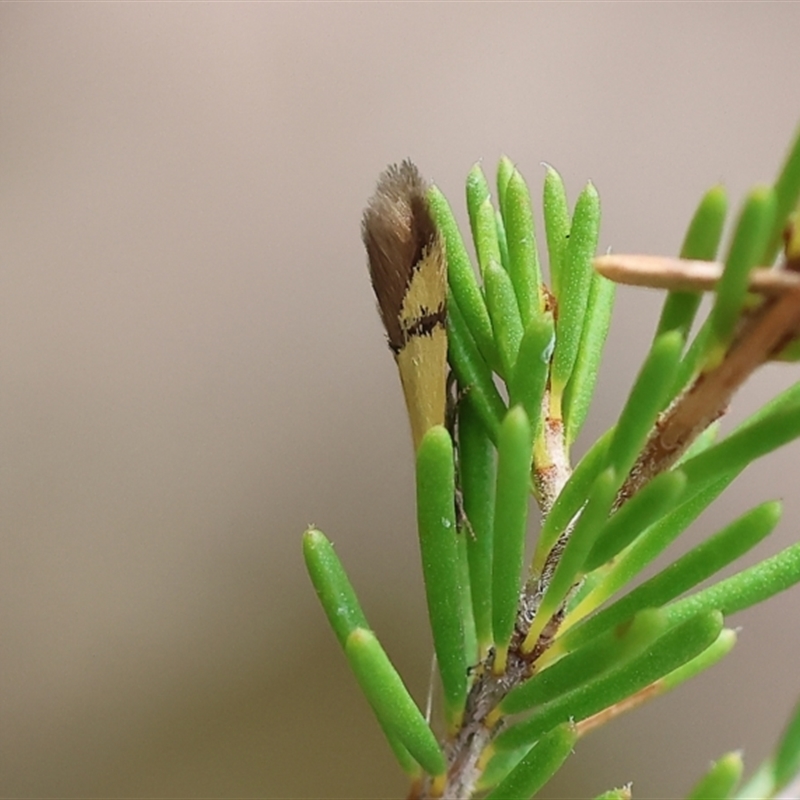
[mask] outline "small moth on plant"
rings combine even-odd
[[[436,425],[444,425],[446,416],[447,350],[446,317],[447,273],[443,241],[431,216],[426,195],[428,187],[415,165],[408,159],[399,164],[388,167],[379,178],[376,191],[363,214],[362,236],[368,255],[368,266],[380,313],[399,370],[416,451],[427,430]]]

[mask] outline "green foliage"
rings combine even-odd
[[[572,586],[581,578],[580,569],[590,549],[594,543],[598,532],[610,512],[619,484],[616,470],[611,465],[598,476],[589,492],[585,506],[564,547],[540,603],[536,618],[530,628],[524,647],[527,653],[531,650],[550,619],[565,600]]]
[[[498,347],[502,368],[501,375],[509,380],[513,373],[523,333],[523,326],[511,277],[496,260],[489,260],[483,271],[487,303]]]
[[[711,260],[715,258],[722,235],[727,209],[727,197],[723,187],[717,186],[708,191],[701,201],[689,225],[680,253],[681,257],[688,259]],[[701,300],[701,293],[673,291],[668,294],[663,307],[656,334],[657,336],[671,330],[677,330],[687,339]]]
[[[541,407],[546,389],[550,360],[554,339],[554,328],[552,316],[548,313],[531,321],[523,335],[509,388],[511,404],[521,404],[531,422],[537,426],[534,430],[534,438],[538,438],[541,419]]]
[[[800,704],[795,709],[776,752],[774,762],[774,773],[775,787],[780,790],[789,783],[800,771]]]
[[[319,530],[310,529],[305,532],[303,539],[303,550],[307,569],[329,622],[341,645],[344,646],[349,635],[357,628],[365,628],[369,627],[354,590],[332,545]]]
[[[596,568],[592,574],[596,576],[588,591],[570,611],[561,629],[566,631],[574,619],[581,619],[606,601],[635,577],[667,548],[679,535],[685,531],[731,482],[737,473],[729,473],[725,477],[682,503],[638,534],[636,539],[615,558]],[[616,529],[617,513],[607,521],[607,529]],[[642,493],[630,501],[630,506],[651,487],[647,486]],[[628,509],[627,504],[619,514]],[[602,545],[599,537],[598,546]]]
[[[793,711],[774,753],[766,759],[736,796],[741,800],[768,800],[779,796],[789,785],[797,780],[800,773],[800,703]],[[795,795],[796,791],[786,796]]]
[[[514,630],[522,573],[528,512],[530,480],[529,476],[533,445],[531,427],[524,409],[518,405],[510,410],[501,427],[498,445],[497,485],[493,532],[492,577],[492,619],[493,641],[499,653],[505,653]]]
[[[611,320],[615,295],[615,284],[597,273],[592,273],[586,316],[577,357],[570,379],[566,387],[563,402],[563,414],[565,426],[565,437],[568,445],[572,445],[577,437],[585,421],[593,395],[598,374],[603,351]]]
[[[577,359],[586,316],[592,272],[592,259],[595,254],[599,234],[600,208],[598,193],[592,184],[588,184],[579,197],[574,212],[568,242],[562,254],[562,263],[560,269],[559,289],[556,295],[559,311],[556,327],[556,343],[551,370],[551,382],[553,395],[559,400],[571,375]]]
[[[398,741],[425,770],[434,775],[442,774],[446,768],[445,759],[431,730],[408,692],[399,675],[373,633],[365,629],[358,628],[349,635],[345,647],[346,656],[360,686],[383,728],[391,739]]]
[[[784,231],[785,222],[797,207],[800,196],[800,136],[797,136],[787,156],[781,171],[774,185],[774,189],[776,200],[776,211],[768,243],[761,259],[761,263],[771,264],[779,253],[781,241]]]
[[[740,753],[729,753],[714,763],[706,774],[700,780],[688,795],[687,800],[724,800],[732,795],[741,779],[744,765]]]
[[[613,427],[597,440],[587,452],[578,464],[563,487],[545,520],[538,538],[534,557],[533,570],[536,574],[541,574],[547,556],[552,550],[558,538],[586,501],[588,493],[607,461],[607,451],[615,432]]]
[[[511,726],[497,736],[494,745],[500,749],[516,748],[526,743],[535,741],[554,727],[568,720],[579,722],[610,707],[644,689],[691,660],[712,645],[722,631],[722,615],[718,612],[700,613],[667,631],[640,655],[563,695],[539,707],[526,719]]]
[[[492,578],[496,467],[495,453],[490,439],[470,403],[464,402],[459,406],[458,435],[461,470],[460,475],[464,514],[469,521],[469,530],[461,533],[466,542],[469,571],[469,587],[479,653],[485,658],[492,643]]]
[[[556,772],[571,752],[577,739],[577,732],[572,724],[566,722],[551,729],[537,741],[509,774],[487,795],[486,800],[516,800],[522,797],[529,797],[536,793]]]
[[[556,170],[547,165],[544,183],[543,202],[543,212],[546,234],[549,263],[550,279],[550,288],[556,297],[561,297],[561,283],[564,266],[565,255],[570,233],[570,217],[565,188],[561,177]]]
[[[451,293],[448,303],[450,310],[457,306],[465,321],[464,332],[468,331],[477,351],[485,362],[495,368],[500,365],[488,310],[452,211],[445,197],[436,187],[432,187],[428,194],[431,213],[444,241],[447,255],[448,281]],[[453,331],[449,329],[448,336],[452,344]]]
[[[616,470],[621,480],[628,474],[654,425],[657,416],[664,404],[678,364],[682,347],[682,338],[678,332],[672,331],[661,335],[655,340],[642,366],[621,413],[608,452],[608,464]]]
[[[531,679],[510,691],[500,704],[500,710],[505,714],[518,714],[550,701],[606,672],[611,666],[615,666],[640,653],[665,631],[668,617],[659,609],[645,609],[637,614],[631,622],[625,623],[593,639],[585,645],[538,672]]]
[[[747,293],[749,273],[758,264],[773,225],[776,204],[774,192],[771,187],[763,187],[753,191],[748,198],[740,215],[726,261],[723,276],[717,288],[715,302],[709,318],[711,334],[707,343],[709,351],[708,359],[714,366],[721,361],[732,338],[737,324],[742,315]]]
[[[508,271],[512,281],[518,302],[522,324],[526,329],[543,312],[541,297],[541,272],[533,223],[533,213],[527,185],[519,172],[514,169],[505,183],[505,196],[501,198],[502,217],[505,221],[508,249]],[[497,182],[501,183],[501,175],[499,171]]]
[[[744,469],[747,465],[800,436],[800,398],[759,417],[757,420],[743,424],[727,438],[688,460],[682,466],[691,492],[696,493],[712,483],[727,472]]]
[[[595,798],[595,800],[631,800],[631,791],[629,786],[620,788],[613,789],[603,793]]]
[[[478,258],[479,265],[483,267],[485,262],[481,260],[481,252],[487,257],[492,249],[491,240],[497,236],[494,227],[494,215],[490,226],[481,228],[479,217],[479,212],[486,202],[490,202],[491,194],[490,188],[480,164],[476,163],[469,172],[466,185],[466,200],[472,238]]]
[[[455,727],[460,719],[466,696],[466,656],[460,580],[462,576],[459,564],[456,523],[453,499],[455,490],[453,449],[449,434],[443,427],[434,427],[428,431],[421,443],[417,456],[417,493],[418,499],[417,518],[428,609],[438,666],[443,687],[448,724]]]
[[[491,370],[479,352],[468,328],[466,320],[462,317],[457,303],[449,303],[447,327],[448,337],[448,357],[452,368],[462,385],[470,387],[464,401],[471,405],[479,416],[491,440],[496,443],[500,424],[506,412],[506,406],[493,381]]]
[[[686,488],[686,478],[683,471],[677,470],[662,473],[656,477],[628,502],[615,513],[606,519],[583,566],[584,572],[590,572],[609,562],[629,544],[639,537],[641,533],[671,511]]]
[[[646,608],[660,608],[671,600],[705,580],[751,549],[772,531],[780,516],[780,503],[769,502],[748,512],[719,532],[694,548],[653,577],[620,599],[564,634],[562,643],[565,648],[571,649],[590,640],[593,636],[628,619],[640,610]]]
[[[698,588],[769,535],[780,520],[780,503],[768,501],[750,510],[633,589],[628,586],[755,460],[800,437],[800,382],[773,399],[727,436],[717,440],[716,410],[696,401],[719,370],[733,370],[739,353],[760,347],[758,338],[747,339],[774,307],[750,290],[750,270],[773,261],[800,194],[800,135],[774,185],[755,189],[745,200],[732,234],[711,311],[687,348],[701,296],[677,284],[667,292],[652,344],[615,424],[573,464],[571,449],[588,414],[612,314],[615,285],[592,270],[599,233],[600,207],[597,190],[589,183],[570,210],[561,176],[547,166],[542,206],[550,285],[543,284],[530,192],[511,160],[502,158],[496,172],[497,201],[479,164],[468,173],[466,201],[476,260],[472,262],[448,202],[435,186],[428,191],[429,208],[445,247],[449,285],[447,323],[449,363],[456,380],[454,430],[431,427],[416,452],[417,513],[423,573],[446,724],[440,743],[372,632],[334,549],[318,530],[307,531],[303,546],[308,570],[326,615],[403,770],[413,779],[412,798],[467,797],[484,790],[492,799],[529,797],[545,785],[583,735],[625,711],[675,688],[713,665],[733,648],[737,636],[724,622],[731,615],[800,582],[800,543],[718,582]],[[721,757],[696,784],[687,798],[774,798],[800,772],[800,706],[775,752],[736,795],[743,767],[737,752]],[[699,202],[680,249],[682,259],[712,260],[719,251],[728,208],[725,190],[715,186]],[[774,351],[760,350],[736,385],[764,362],[797,345],[791,325]],[[542,516],[529,569],[524,566],[531,498]],[[599,797],[628,800],[631,789],[623,786]],[[730,398],[720,395],[720,413]]]

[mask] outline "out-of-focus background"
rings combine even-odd
[[[0,795],[18,797],[164,797],[371,798],[403,795],[406,787],[329,631],[301,563],[300,534],[312,522],[333,538],[379,634],[418,698],[425,696],[431,655],[415,543],[411,444],[398,380],[375,311],[359,234],[360,213],[383,166],[408,155],[450,196],[463,222],[463,179],[478,158],[491,175],[502,152],[517,161],[538,199],[545,160],[561,170],[573,201],[586,179],[595,181],[605,206],[601,248],[675,254],[700,193],[721,180],[737,205],[749,185],[773,179],[800,119],[799,4],[49,4],[5,3],[0,10],[0,606]],[[714,757],[742,747],[751,768],[769,750],[800,687],[800,592],[793,591],[739,617],[740,646],[713,672],[581,741],[574,758],[546,792],[549,797],[588,797],[632,779],[637,798],[679,797]],[[581,448],[614,420],[653,332],[661,298],[644,290],[622,289],[597,396]],[[796,444],[751,469],[674,553],[764,498],[786,497],[786,515],[777,534],[753,555],[765,557],[800,536]],[[769,368],[737,400],[734,421],[800,376],[797,365]]]

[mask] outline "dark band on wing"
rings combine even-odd
[[[364,213],[362,223],[362,237],[367,251],[369,269],[381,316],[392,349],[398,353],[409,337],[401,321],[403,301],[415,273],[424,257],[437,244],[438,232],[429,210],[426,195],[427,185],[414,164],[407,159],[400,164],[388,167],[380,177],[376,190]]]
[[[446,326],[446,311],[443,305],[432,312],[416,318],[403,328],[402,342],[398,348],[390,341],[390,347],[396,356],[405,346],[409,340],[419,336],[429,336],[440,326],[443,330]]]

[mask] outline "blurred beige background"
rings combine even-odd
[[[501,152],[515,159],[539,196],[544,159],[561,169],[572,198],[591,177],[605,202],[602,248],[675,253],[694,205],[704,189],[722,180],[737,204],[750,184],[773,178],[800,118],[800,4],[235,4],[3,4],[0,8],[0,453],[0,795],[11,797],[392,797],[406,789],[317,606],[300,557],[300,533],[313,521],[333,538],[378,632],[418,697],[425,694],[430,653],[416,552],[410,442],[398,381],[375,311],[359,235],[360,213],[384,164],[411,155],[463,213],[463,179],[477,158],[492,172]],[[587,798],[630,779],[639,798],[679,797],[713,757],[743,747],[751,768],[767,752],[800,688],[800,593],[796,590],[740,617],[741,643],[727,661],[691,685],[587,738],[547,796]],[[654,328],[660,298],[626,289],[620,293],[603,376],[583,445],[613,421]],[[778,532],[755,555],[766,556],[800,536],[796,445],[750,470],[686,540],[709,532],[760,500],[785,496],[787,512]],[[736,403],[735,419],[799,377],[797,366],[769,369]]]

